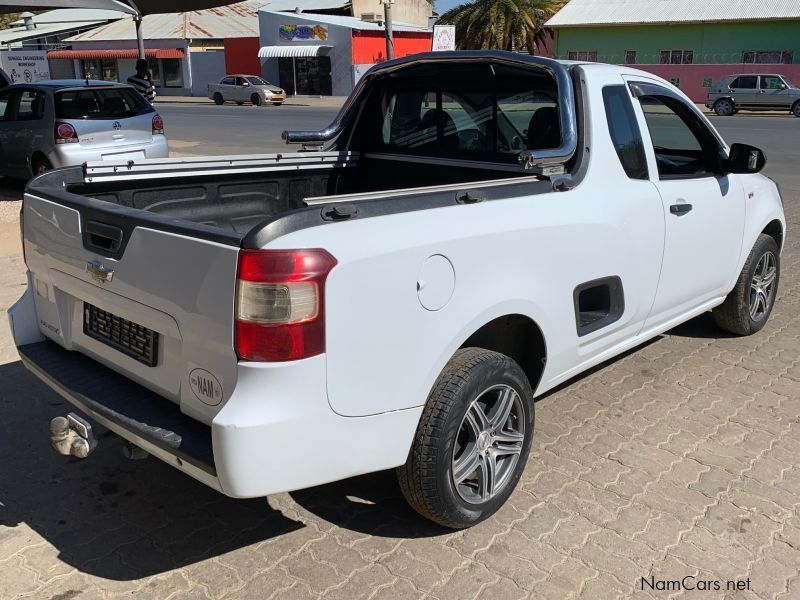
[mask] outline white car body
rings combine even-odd
[[[325,284],[325,353],[292,362],[251,362],[238,360],[232,345],[232,305],[239,248],[173,231],[167,234],[143,224],[132,230],[125,258],[103,262],[117,271],[108,286],[89,279],[83,266],[99,256],[56,234],[51,223],[57,221],[66,236],[80,222],[79,210],[29,190],[25,202],[25,245],[30,273],[28,291],[10,313],[15,340],[20,347],[47,339],[88,356],[178,405],[181,413],[211,428],[214,471],[205,470],[134,434],[85,405],[76,404],[116,432],[188,474],[232,497],[256,497],[320,484],[404,464],[431,387],[450,358],[489,323],[509,318],[539,331],[546,350],[537,381],[531,381],[537,395],[722,303],[732,288],[756,239],[763,231],[784,232],[786,226],[779,191],[771,179],[755,174],[660,180],[648,126],[639,102],[632,102],[645,150],[649,176],[642,181],[628,177],[614,148],[604,107],[603,88],[635,82],[657,85],[682,98],[710,130],[714,129],[687,98],[663,79],[625,67],[583,63],[579,68],[583,152],[574,188],[533,194],[525,191],[541,178],[498,179],[443,188],[502,195],[504,199],[395,213],[289,230],[273,236],[262,247],[268,249],[325,248],[337,261]],[[125,357],[112,356],[103,345],[81,335],[79,301],[88,301],[164,334],[164,368],[151,369]],[[625,291],[620,316],[602,328],[581,333],[574,296],[581,284],[618,276]],[[199,397],[189,381],[194,368],[212,373],[222,392],[214,404]],[[364,193],[335,198],[336,203],[364,206],[381,193]],[[407,190],[392,190],[397,199],[421,194],[410,171]],[[74,403],[75,399],[29,359],[24,362]],[[196,298],[162,294],[171,285],[199,291]],[[678,215],[670,212],[675,204],[692,204],[691,213]],[[61,247],[66,258],[53,259],[53,243]],[[158,265],[158,283],[150,273]]]

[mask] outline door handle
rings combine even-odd
[[[692,210],[693,208],[692,204],[684,203],[674,204],[670,206],[670,213],[674,215],[681,216],[686,214]]]

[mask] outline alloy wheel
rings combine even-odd
[[[777,275],[777,263],[776,258],[772,251],[768,251],[762,255],[757,263],[751,282],[749,309],[750,315],[753,320],[757,322],[765,318],[771,308],[775,291],[775,286]]]
[[[496,385],[479,394],[471,403],[459,428],[453,452],[451,470],[453,483],[458,494],[465,501],[474,504],[484,503],[502,492],[510,480],[521,455],[525,436],[524,410],[521,397],[515,389],[507,385]]]

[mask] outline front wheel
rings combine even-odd
[[[795,102],[791,109],[792,114],[796,117],[800,118],[800,100],[796,102]]]
[[[768,320],[774,305],[778,289],[780,274],[780,253],[776,242],[770,235],[760,234],[745,264],[734,288],[723,303],[712,311],[717,326],[728,332],[740,335],[751,335],[762,329]]]
[[[259,106],[261,105],[263,101],[260,95],[256,94],[252,94],[251,99],[252,104],[255,106]]]
[[[427,400],[407,462],[397,469],[399,483],[406,500],[420,514],[443,526],[456,529],[469,527],[490,517],[504,504],[514,489],[525,467],[533,438],[534,420],[533,392],[525,374],[517,363],[505,355],[478,348],[468,348],[457,351],[438,378]]]
[[[719,99],[714,105],[714,110],[717,115],[722,116],[732,116],[735,112],[735,107],[732,101],[727,99]]]
[[[31,161],[31,170],[34,177],[41,175],[53,168],[52,165],[46,157],[42,156],[35,156]]]

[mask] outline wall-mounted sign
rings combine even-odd
[[[14,83],[30,83],[48,79],[50,78],[49,67],[46,52],[28,51],[2,51],[0,54],[0,64],[2,68],[8,75]]]
[[[325,41],[328,37],[328,30],[327,26],[319,24],[313,25],[287,25],[279,26],[279,36],[281,40],[288,41]]]
[[[455,36],[455,25],[435,25],[433,30],[432,47],[432,51],[452,51],[456,49]]]

